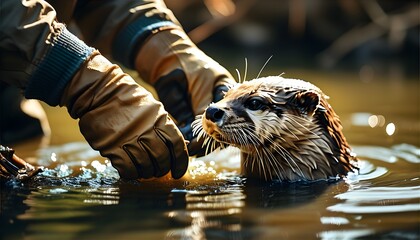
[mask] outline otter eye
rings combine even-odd
[[[262,110],[266,106],[263,101],[262,101],[259,99],[254,98],[249,100],[245,103],[245,107],[249,109],[254,111],[257,110]]]

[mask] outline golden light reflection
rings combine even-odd
[[[186,209],[222,209],[239,208],[244,207],[244,202],[242,201],[238,201],[236,202],[228,202],[224,203],[220,202],[202,203],[204,202],[198,203],[191,203],[187,204]]]
[[[389,123],[388,125],[387,123],[386,130],[387,135],[391,136],[395,133],[396,129],[396,127],[394,123]]]
[[[119,204],[119,200],[115,200],[99,199],[85,199],[83,202],[83,203],[99,205],[117,205]]]
[[[216,176],[217,173],[215,169],[215,162],[213,161],[212,160],[209,164],[210,166],[207,165],[207,163],[201,160],[195,159],[194,159],[190,162],[189,167],[189,173],[192,179],[195,179],[196,177],[203,176]]]
[[[101,164],[98,160],[94,160],[91,164],[91,166],[99,172],[104,172],[106,170],[107,166],[105,164]]]
[[[392,122],[387,122],[386,118],[382,115],[378,115],[367,113],[356,113],[352,115],[352,124],[356,126],[368,126],[372,128],[380,128],[385,127],[385,133],[389,136],[391,136],[395,134],[397,129],[396,124]]]
[[[224,223],[219,219],[224,219],[233,217],[232,220],[237,219],[232,216],[239,216],[242,212],[245,205],[245,201],[246,196],[243,191],[242,184],[236,185],[225,185],[225,187],[218,186],[218,191],[214,191],[212,187],[198,190],[196,189],[187,190],[185,197],[187,203],[185,209],[172,211],[168,213],[168,217],[176,221],[184,224],[189,222],[188,226],[180,229],[172,230],[167,233],[167,237],[178,239],[206,239],[206,232],[210,229],[219,229],[216,231],[222,231],[226,234],[235,234],[241,230],[241,224],[235,221],[234,221],[229,224]],[[199,161],[194,164],[200,167],[204,167],[205,163]],[[213,162],[208,165],[212,165],[217,168]]]
[[[385,117],[381,115],[371,115],[370,117],[369,115],[368,122],[369,126],[373,128],[376,127],[383,127],[385,123]]]
[[[50,158],[52,162],[56,162],[57,161],[57,157],[56,153],[53,152],[53,154],[52,152]]]
[[[85,203],[99,205],[115,205],[119,204],[120,194],[119,189],[117,188],[99,188],[97,189],[88,189],[84,191],[90,195],[85,199],[82,201]]]

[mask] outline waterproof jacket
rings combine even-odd
[[[159,0],[55,0],[47,1],[37,0],[2,0],[0,6],[0,80],[16,86],[22,89],[26,98],[33,98],[41,100],[53,106],[58,105],[64,89],[86,59],[97,49],[103,54],[129,68],[133,68],[135,55],[146,38],[157,31],[169,29],[179,29],[180,25],[170,10]],[[66,24],[70,24],[72,31],[68,30]]]

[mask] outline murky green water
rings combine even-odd
[[[420,239],[420,121],[419,82],[415,80],[404,80],[379,78],[363,81],[357,76],[328,73],[305,73],[291,70],[286,76],[306,79],[316,84],[331,98],[330,102],[342,119],[346,136],[361,160],[361,174],[336,182],[297,183],[293,184],[252,182],[239,175],[239,159],[234,150],[219,152],[200,159],[192,159],[187,175],[179,180],[166,178],[137,182],[122,182],[118,180],[118,175],[107,160],[102,158],[86,144],[77,129],[77,123],[65,115],[65,109],[54,110],[47,108],[53,133],[50,144],[39,147],[38,142],[32,141],[14,146],[18,154],[34,163],[46,166],[47,170],[29,184],[9,181],[1,185],[0,239],[266,239]]]

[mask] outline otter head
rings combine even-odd
[[[336,178],[356,169],[356,159],[342,133],[342,128],[339,119],[327,101],[327,97],[319,88],[305,81],[275,76],[255,79],[236,85],[229,90],[221,101],[209,105],[204,114],[198,117],[193,124],[194,133],[200,138],[205,138],[204,143],[211,147],[230,145],[241,149],[242,169],[244,176],[270,180],[276,179],[285,181],[314,180]]]

